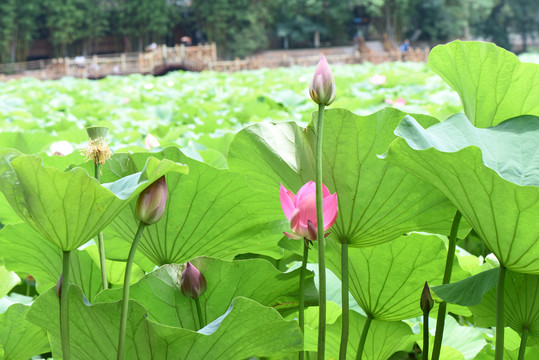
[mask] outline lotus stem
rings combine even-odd
[[[518,360],[524,360],[525,356],[526,346],[529,329],[528,326],[524,326],[523,328],[523,332],[522,332],[520,345],[519,349]]]
[[[69,327],[69,281],[70,259],[70,251],[63,251],[63,263],[61,287],[60,306],[60,328],[61,332],[62,354],[64,360],[70,360],[70,350]]]
[[[308,252],[309,248],[308,246],[307,239],[304,239],[304,245],[302,263],[300,273],[299,296],[299,317],[298,315],[299,326],[302,333],[303,338],[302,343],[303,341],[302,347],[304,348],[304,313],[305,286],[306,268],[308,260]],[[304,349],[299,352],[299,359],[302,360],[304,359],[305,355]]]
[[[315,180],[316,184],[316,204],[317,226],[318,255],[319,269],[319,318],[318,341],[318,359],[323,360],[325,356],[326,324],[326,282],[325,249],[324,227],[323,218],[323,210],[322,163],[322,150],[323,128],[323,122],[325,105],[319,103],[318,118],[316,129],[317,132],[316,137],[316,176]]]
[[[450,283],[456,246],[457,234],[462,214],[457,209],[453,220],[450,233],[445,267],[443,280],[443,284],[447,284]],[[438,311],[435,336],[432,355],[432,360],[439,360],[443,336],[447,305],[445,301],[440,303]]]
[[[342,294],[341,296],[342,300],[342,327],[339,360],[346,360],[348,339],[349,337],[349,290],[348,267],[348,243],[344,242],[341,246],[341,252]]]
[[[423,311],[423,341],[422,356],[422,360],[428,360],[429,356],[429,311]]]
[[[202,313],[200,303],[199,297],[195,297],[197,298],[193,298],[194,302],[195,302],[196,308],[199,324],[199,330],[205,327],[205,322],[204,322]]]
[[[130,278],[131,274],[132,266],[137,248],[139,243],[142,236],[143,231],[146,225],[144,222],[140,221],[139,225],[130,250],[127,261],[124,279],[123,293],[121,309],[121,314],[118,347],[117,360],[124,360],[124,354],[125,340],[128,311],[129,303]]]
[[[504,288],[506,269],[500,262],[500,267],[496,292],[496,337],[495,356],[495,360],[502,360],[504,353]]]
[[[108,283],[106,267],[106,263],[105,252],[103,232],[101,231],[97,235],[98,243],[98,247],[100,262],[100,267],[102,282],[102,286],[103,290],[108,289]],[[101,170],[101,165],[95,161],[95,177],[98,182],[100,182]]]
[[[372,321],[372,317],[369,313],[363,328],[360,340],[358,347],[356,356],[356,360],[361,360],[367,335]]]

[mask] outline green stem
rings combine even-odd
[[[317,226],[318,255],[319,269],[319,318],[318,341],[318,359],[323,360],[325,356],[326,322],[326,285],[325,246],[324,230],[323,217],[323,192],[322,187],[323,183],[322,174],[322,148],[324,111],[325,105],[319,103],[316,140],[316,175],[315,179],[316,185],[316,204]]]
[[[196,298],[194,298],[194,300],[196,307],[199,324],[199,329],[201,329],[205,326],[205,322],[204,322],[199,299],[198,297]]]
[[[504,285],[505,279],[506,269],[501,263],[500,265],[498,280],[496,292],[496,339],[495,356],[495,360],[502,360],[504,352]]]
[[[341,248],[341,262],[342,284],[342,292],[341,296],[342,302],[342,327],[340,349],[339,360],[346,360],[347,349],[349,334],[349,289],[348,266],[348,243],[342,243]]]
[[[521,337],[521,341],[519,349],[518,360],[524,360],[525,353],[527,340],[529,328],[526,325],[525,327],[524,325],[523,330]]]
[[[62,356],[63,360],[70,360],[70,350],[69,327],[69,281],[70,259],[70,251],[63,251],[63,267],[61,287],[60,308],[60,326],[61,334],[62,352]]]
[[[443,280],[443,284],[447,284],[450,283],[455,253],[456,243],[458,230],[462,214],[457,210],[452,223],[448,246],[448,250],[445,267]],[[440,355],[444,329],[447,305],[447,302],[442,302],[439,307],[437,317],[436,329],[432,355],[432,360],[438,360]]]
[[[129,302],[130,279],[132,266],[137,248],[139,243],[142,236],[143,231],[146,225],[142,222],[140,222],[129,253],[127,261],[124,279],[123,293],[121,310],[121,314],[119,336],[117,359],[122,360],[124,356],[125,337],[126,333],[127,317]]]
[[[98,248],[100,260],[100,264],[102,283],[102,288],[107,290],[108,286],[108,282],[107,277],[106,266],[105,249],[104,244],[103,231],[99,232],[97,237],[98,241]],[[96,179],[99,183],[101,174],[100,164],[94,162],[95,166],[94,170]]]
[[[356,360],[361,360],[367,335],[371,324],[372,319],[372,315],[368,315],[365,323],[363,328],[360,340],[358,347],[356,356]]]
[[[423,343],[422,356],[422,360],[428,360],[429,354],[429,312],[424,310],[423,315]]]
[[[306,268],[308,260],[308,253],[309,247],[306,239],[304,239],[304,245],[302,263],[300,273],[299,296],[299,317],[298,315],[299,324],[302,334],[304,334],[304,312],[305,286]],[[299,353],[299,359],[303,360],[305,355],[303,348]],[[305,346],[302,344],[302,348]]]

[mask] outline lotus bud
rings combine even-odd
[[[309,87],[309,92],[311,97],[314,102],[320,105],[330,105],[334,100],[336,96],[336,90],[334,76],[323,54],[317,66],[312,80]]]
[[[184,296],[189,297],[196,299],[205,293],[207,286],[205,278],[196,267],[189,262],[187,262],[185,269],[182,274],[181,281],[181,290]]]
[[[141,193],[138,198],[136,208],[136,218],[147,225],[153,224],[160,220],[165,210],[167,195],[167,187],[165,177],[163,176],[156,181],[144,190]]]
[[[420,306],[423,312],[425,313],[429,313],[433,307],[434,305],[434,301],[431,294],[430,289],[427,283],[426,281],[423,289],[420,302]]]
[[[55,290],[56,293],[59,299],[61,299],[62,287],[63,273],[62,273],[56,285]]]

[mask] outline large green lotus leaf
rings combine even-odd
[[[539,64],[522,63],[514,54],[491,43],[455,41],[449,44],[436,46],[429,55],[428,65],[435,72],[458,93],[463,104],[465,113],[473,125],[482,128],[494,126],[507,119],[523,115],[532,115],[539,116]]]
[[[46,332],[36,325],[31,323],[25,319],[25,315],[29,307],[22,304],[12,304],[4,313],[0,314],[0,345],[4,351],[3,358],[4,360],[28,359],[35,355],[39,355],[46,352],[50,351],[49,343]]]
[[[440,358],[443,359],[457,359],[472,360],[482,349],[486,345],[484,329],[477,328],[472,326],[461,326],[453,316],[447,315],[444,324],[444,328]],[[430,353],[432,353],[434,345],[436,326],[436,315],[431,313],[429,323],[429,331],[431,336],[429,337]],[[420,316],[420,322],[415,324],[409,324],[412,326],[421,328],[421,335],[418,341],[418,345],[423,349],[422,335],[424,330],[423,320]]]
[[[419,336],[413,334],[412,330],[409,326],[402,322],[392,322],[373,320],[368,333],[363,354],[363,359],[374,360],[388,360],[395,352],[404,351],[408,352],[412,350],[414,343],[418,340]],[[356,359],[357,348],[361,334],[366,318],[355,311],[350,311],[350,328],[347,353],[347,359]],[[337,359],[339,355],[342,326],[342,317],[339,317],[334,323],[327,326],[326,335],[326,343],[325,357],[328,359]],[[317,347],[317,337],[318,329],[310,326],[306,326],[305,333],[305,348],[311,351],[316,351]]]
[[[362,309],[376,320],[395,321],[411,318],[422,314],[419,304],[419,299],[426,280],[431,286],[442,282],[444,268],[447,251],[443,242],[438,236],[413,233],[398,238],[393,241],[367,248],[349,248],[349,283],[350,291]],[[327,245],[326,255],[328,268],[341,278],[341,258],[340,245],[329,238]]]
[[[182,263],[195,257],[204,255],[228,259],[232,259],[235,255],[249,252],[270,255],[278,257],[282,252],[277,244],[281,237],[284,223],[280,203],[268,203],[268,191],[262,192],[255,191],[248,186],[243,175],[224,170],[220,170],[185,156],[177,147],[170,147],[158,153],[135,153],[110,164],[110,170],[103,176],[125,176],[142,168],[150,156],[182,162],[189,166],[189,176],[169,174],[167,178],[168,204],[162,219],[145,230],[139,248],[141,252],[156,264]],[[134,237],[137,226],[132,209],[126,207],[112,223],[112,228],[118,235],[129,241]]]
[[[140,172],[120,179],[115,182],[101,185],[83,169],[75,168],[66,173],[54,168],[43,166],[41,158],[30,156],[15,156],[11,153],[6,153],[2,158],[0,166],[0,188],[15,211],[40,234],[64,251],[71,251],[82,245],[93,237],[101,230],[144,189],[165,174],[172,171],[187,173],[187,167],[168,160],[161,161],[150,157]]]
[[[0,230],[0,258],[4,258],[4,263],[7,268],[14,271],[31,275],[35,278],[37,291],[41,293],[56,285],[62,271],[62,251],[44,238],[25,223],[9,225]],[[101,277],[99,268],[85,249],[81,251],[72,251],[70,258],[70,282],[79,285],[88,299],[92,300],[101,289]],[[135,264],[134,274],[137,274],[137,268]]]
[[[539,296],[539,275],[520,274],[512,271],[507,271],[504,286],[504,317],[505,325],[510,327],[521,335],[524,328],[528,327],[528,344],[532,345],[539,342],[539,303],[537,300]],[[496,318],[496,290],[492,289],[484,295],[481,304],[470,307],[473,314],[477,326],[486,327],[495,326]]]
[[[479,129],[472,126],[463,115],[455,115],[444,122],[425,129],[410,117],[405,118],[395,132],[403,138],[397,139],[389,148],[386,158],[392,163],[398,165],[440,189],[455,205],[472,226],[479,236],[505,267],[519,272],[539,274],[539,228],[536,224],[539,217],[539,165],[537,149],[539,145],[539,121],[534,117],[525,116],[509,120],[493,128]]]
[[[436,286],[431,288],[434,293],[439,297],[446,302],[463,306],[469,306],[478,305],[481,301],[484,294],[490,290],[496,287],[499,273],[499,268],[495,268],[477,274],[468,278],[453,283]]]
[[[252,300],[242,297],[236,297],[223,315],[198,332],[181,328],[163,325],[149,320],[146,310],[136,301],[130,301],[126,335],[126,359],[214,359],[218,360],[243,359],[253,356],[277,356],[302,349],[302,336],[296,321],[284,321],[276,310],[263,306]],[[71,331],[70,336],[72,357],[77,359],[97,360],[116,357],[120,315],[121,302],[101,303],[89,306],[85,303],[80,289],[72,285],[70,289],[70,325]],[[27,313],[27,319],[45,329],[52,339],[53,357],[60,353],[60,341],[58,299],[53,289],[38,298]]]
[[[8,294],[16,285],[20,283],[21,279],[19,277],[15,272],[7,270],[4,266],[0,266],[0,298],[1,298]]]
[[[280,272],[270,263],[265,260],[259,259],[228,261],[206,257],[201,257],[193,260],[192,264],[200,270],[207,282],[207,292],[199,299],[206,322],[211,322],[224,313],[233,299],[238,296],[247,297],[265,306],[270,306],[276,309],[297,308],[299,270],[287,273]],[[149,319],[165,325],[180,327],[188,329],[196,329],[196,308],[193,300],[184,296],[180,291],[181,269],[180,265],[171,264],[166,265],[147,275],[136,284],[131,287],[130,298],[137,301],[146,308],[149,314]],[[120,300],[122,296],[121,288],[102,292],[96,297],[96,302],[107,302]],[[307,278],[306,291],[312,295],[305,300],[307,304],[317,303],[317,295],[311,273]]]
[[[337,191],[339,214],[331,232],[341,242],[346,242],[355,247],[370,246],[391,240],[405,233],[416,230],[443,234],[448,232],[455,209],[439,191],[397,167],[379,160],[377,155],[386,151],[390,143],[395,139],[394,129],[406,114],[389,108],[368,116],[358,116],[346,110],[334,109],[326,111],[324,121],[323,158],[324,182],[332,192]],[[231,170],[245,174],[255,188],[274,189],[274,195],[267,199],[268,204],[279,204],[279,183],[296,193],[304,183],[314,179],[314,163],[315,131],[312,125],[305,129],[301,128],[294,123],[282,123],[278,124],[260,123],[249,127],[239,132],[231,144],[228,156],[228,163]],[[422,123],[429,125],[436,123],[435,119],[421,115]]]
[[[50,132],[40,131],[18,131],[16,132],[4,132],[0,133],[0,142],[2,148],[9,148],[16,149],[21,152],[27,154],[34,154],[45,150],[57,137],[50,134]]]
[[[12,209],[7,200],[3,194],[4,193],[0,193],[0,227],[4,225],[10,224],[14,224],[22,222],[22,221],[15,211]]]

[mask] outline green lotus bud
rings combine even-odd
[[[136,208],[136,216],[139,221],[141,221],[147,225],[153,224],[160,220],[165,210],[167,195],[167,187],[165,177],[163,176],[156,181],[144,190],[138,197]]]
[[[205,293],[207,286],[205,278],[196,267],[189,262],[187,262],[186,266],[182,274],[181,281],[181,290],[184,296],[189,297],[196,299]]]
[[[323,54],[316,68],[315,73],[309,87],[309,92],[312,99],[315,103],[326,106],[331,104],[334,100],[336,96],[336,90],[334,76]]]
[[[429,313],[433,307],[434,305],[434,301],[431,294],[430,289],[427,283],[426,281],[423,289],[420,301],[420,306],[423,312],[425,313]]]

